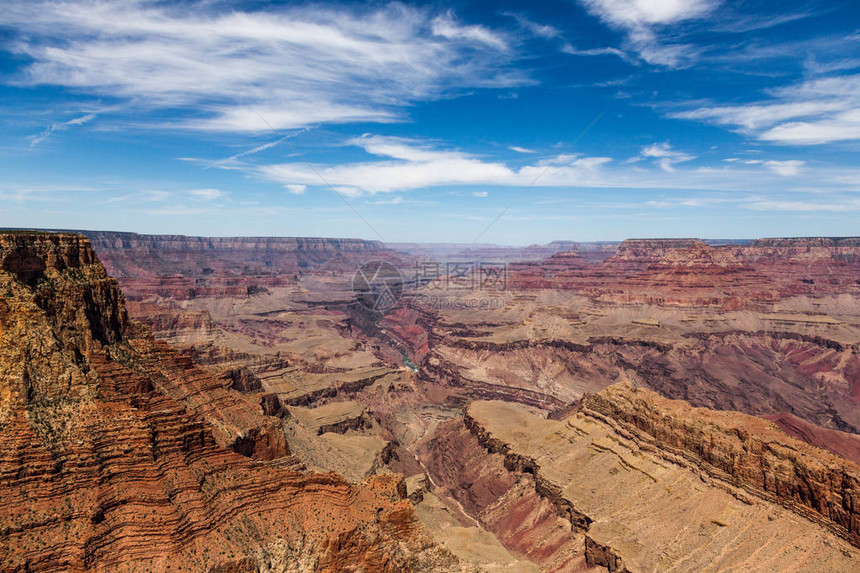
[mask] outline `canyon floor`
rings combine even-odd
[[[690,240],[631,240],[618,244],[557,243],[526,248],[396,245],[344,239],[208,238],[87,231],[83,234],[0,233],[0,363],[0,426],[9,437],[0,450],[0,490],[11,503],[0,524],[0,569],[13,571],[112,570],[297,571],[857,571],[860,559],[860,239],[769,239],[725,243]],[[374,260],[400,269],[397,297],[369,309],[355,293],[355,270]]]

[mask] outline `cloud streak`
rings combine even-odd
[[[297,128],[320,123],[389,122],[401,119],[403,106],[476,87],[507,88],[531,83],[525,74],[516,69],[510,40],[503,34],[483,26],[463,24],[452,13],[436,14],[398,4],[366,10],[313,6],[249,11],[217,10],[208,2],[175,5],[143,0],[122,0],[111,2],[72,0],[65,2],[43,1],[7,4],[0,13],[0,24],[16,32],[12,50],[33,60],[16,80],[21,86],[54,85],[89,94],[111,97],[145,109],[198,109],[197,117],[170,123],[170,127],[231,132],[268,130],[260,114],[276,129]]]
[[[815,78],[770,91],[771,98],[741,105],[723,106],[717,105],[670,113],[670,117],[702,121],[707,123],[733,127],[742,133],[754,136],[762,140],[785,145],[816,145],[834,142],[860,139],[860,73],[851,75]]]
[[[90,113],[74,118],[65,122],[53,123],[41,133],[30,138],[30,147],[34,147],[46,140],[54,133],[67,130],[73,127],[84,125],[97,117],[97,115],[93,113]]]
[[[674,173],[676,164],[689,161],[696,159],[696,156],[675,150],[667,143],[657,143],[647,146],[641,150],[640,156],[644,158],[655,158],[656,162],[663,171]]]
[[[860,176],[856,171],[821,171],[806,173],[801,159],[732,161],[720,168],[706,167],[681,169],[680,165],[696,159],[694,155],[674,149],[667,143],[656,143],[645,147],[635,159],[654,165],[646,168],[633,161],[618,162],[608,157],[563,154],[538,160],[520,167],[457,150],[442,149],[419,140],[373,135],[348,140],[347,145],[359,147],[372,156],[371,160],[349,163],[308,165],[304,161],[247,167],[251,173],[264,179],[286,185],[286,189],[320,187],[320,175],[340,193],[350,197],[451,186],[527,187],[539,179],[536,187],[727,190],[733,191],[810,189],[841,191],[851,189]],[[480,190],[472,195],[482,197],[487,192]]]
[[[719,0],[579,0],[589,12],[611,27],[625,33],[627,46],[645,61],[651,64],[675,68],[689,66],[698,55],[699,49],[692,44],[668,43],[661,38],[662,31],[671,26],[676,26],[684,22],[702,18],[714,10],[719,4]]]

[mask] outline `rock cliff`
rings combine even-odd
[[[687,402],[670,400],[645,389],[631,392],[629,387],[616,385],[583,400],[583,409],[607,416],[627,429],[638,430],[659,449],[683,456],[713,477],[744,489],[756,497],[778,503],[814,521],[821,523],[860,547],[860,466],[786,435],[773,424],[762,419],[737,413],[690,407]]]
[[[380,475],[355,485],[334,474],[302,474],[287,468],[294,465],[276,418],[265,417],[261,408],[230,387],[230,379],[216,379],[150,336],[145,328],[127,320],[122,295],[83,237],[68,234],[0,233],[0,428],[5,436],[0,446],[0,495],[5,509],[0,514],[0,569],[14,571],[153,571],[164,570],[219,571],[446,570],[456,565],[453,557],[430,542],[415,519],[400,477]]]
[[[557,289],[578,291],[602,302],[623,303],[669,304],[693,306],[717,306],[727,310],[744,308],[759,309],[778,301],[798,295],[820,296],[830,294],[860,292],[860,239],[854,238],[759,239],[746,244],[735,243],[711,245],[697,239],[629,239],[620,244],[615,255],[596,265],[560,266],[553,256],[538,264],[512,265],[508,284],[527,290]]]
[[[217,271],[228,271],[233,275],[248,274],[253,271],[268,275],[274,270],[280,271],[310,269],[324,266],[332,270],[352,256],[370,256],[385,251],[380,242],[355,239],[276,237],[200,237],[177,235],[144,235],[133,233],[83,231],[111,274],[119,278],[155,274],[161,276],[180,274],[188,276],[213,274]]]
[[[537,493],[554,504],[560,516],[583,534],[585,562],[612,571],[722,570],[773,571],[792,567],[806,571],[848,571],[856,569],[860,553],[847,542],[858,544],[856,515],[858,466],[785,435],[770,422],[736,413],[696,409],[683,402],[667,400],[652,392],[621,383],[583,400],[578,411],[561,420],[548,420],[520,405],[498,402],[475,402],[467,409],[466,424],[488,451],[504,455],[507,468],[532,475]]]

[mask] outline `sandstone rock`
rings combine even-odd
[[[157,571],[169,568],[199,571],[239,571],[450,570],[457,560],[431,543],[416,520],[400,478],[382,475],[353,486],[335,474],[303,475],[281,467],[291,465],[278,419],[264,416],[260,407],[151,336],[126,318],[121,294],[82,237],[36,233],[0,234],[0,427],[5,435],[0,447],[0,496],[6,508],[0,514],[0,569],[20,571]],[[277,463],[261,463],[227,448],[264,460],[278,459]]]
[[[629,386],[617,385],[583,400],[580,411],[561,421],[543,419],[522,406],[497,402],[475,402],[468,408],[467,423],[486,449],[505,455],[506,466],[534,475],[535,490],[554,504],[562,517],[571,517],[574,528],[585,533],[584,547],[588,561],[615,571],[645,571],[721,569],[768,572],[794,566],[806,571],[853,571],[860,553],[842,538],[857,542],[850,508],[856,506],[855,482],[859,467],[787,436],[769,422],[735,413],[706,411]]]

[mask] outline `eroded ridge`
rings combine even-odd
[[[334,474],[303,474],[287,468],[293,464],[286,445],[260,407],[152,338],[145,329],[127,320],[121,292],[81,236],[36,233],[0,234],[0,428],[5,438],[0,444],[0,569],[16,571],[145,571],[173,569],[191,571],[342,571],[461,570],[451,555],[431,543],[416,520],[401,477],[379,475],[354,485]]]
[[[694,408],[683,402],[667,400],[648,390],[620,384],[584,399],[579,409],[563,420],[550,420],[521,405],[494,401],[474,402],[467,410],[466,423],[487,449],[505,454],[507,466],[534,474],[535,490],[555,504],[560,514],[571,521],[573,529],[585,531],[585,551],[588,564],[605,566],[609,571],[688,571],[692,570],[797,571],[856,571],[860,552],[848,542],[856,542],[856,481],[860,467],[783,434],[771,422],[732,412],[717,412]]]

